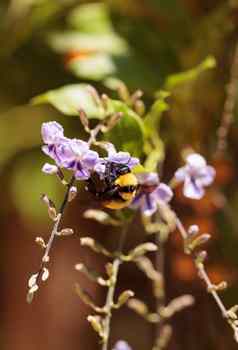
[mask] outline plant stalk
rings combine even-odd
[[[111,283],[108,290],[106,301],[105,308],[107,311],[107,313],[104,320],[104,340],[102,346],[102,350],[108,350],[109,339],[110,335],[111,320],[112,314],[112,310],[114,302],[114,298],[117,281],[119,270],[120,264],[122,263],[121,259],[117,257],[118,258],[115,258],[112,265],[113,267],[112,269],[113,273],[111,277]],[[127,227],[123,227],[118,248],[118,252],[122,252],[122,251],[125,241],[127,231]]]

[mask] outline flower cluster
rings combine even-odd
[[[45,144],[42,148],[43,152],[54,160],[56,165],[52,165],[47,163],[44,165],[42,170],[46,173],[51,174],[57,172],[58,168],[65,168],[73,171],[76,179],[84,180],[90,177],[90,173],[99,161],[99,157],[97,152],[90,150],[88,144],[82,140],[65,138],[64,131],[61,125],[54,121],[54,122],[43,123],[41,131],[43,140]]]
[[[44,153],[54,160],[55,164],[45,163],[42,169],[46,174],[53,174],[58,172],[61,167],[73,171],[74,175],[77,180],[88,180],[93,170],[100,174],[104,174],[107,162],[126,164],[130,170],[139,163],[138,159],[130,156],[129,152],[117,152],[114,146],[110,143],[102,143],[102,147],[106,150],[108,154],[106,158],[101,158],[97,152],[90,149],[89,143],[78,139],[72,139],[65,137],[63,127],[58,123],[54,121],[43,123],[41,131],[44,144],[42,148]],[[186,197],[196,199],[202,198],[205,192],[204,187],[209,185],[213,182],[215,175],[215,170],[212,166],[208,166],[205,159],[197,153],[192,153],[186,159],[186,164],[175,172],[175,181],[184,183],[183,192]],[[156,212],[159,201],[167,203],[172,199],[173,193],[170,187],[163,183],[160,183],[157,173],[139,173],[137,176],[139,185],[139,189],[135,199],[131,205],[131,208],[140,208],[144,216],[151,216]]]
[[[86,180],[89,178],[92,171],[96,171],[102,174],[105,170],[105,164],[109,161],[118,163],[127,164],[130,169],[140,162],[138,159],[130,156],[129,152],[117,152],[113,145],[109,143],[105,147],[108,152],[108,157],[102,159],[96,151],[91,150],[88,143],[79,139],[72,139],[65,137],[63,128],[58,122],[53,121],[51,122],[44,123],[43,122],[41,132],[44,145],[41,150],[47,155],[54,160],[55,164],[45,163],[42,169],[46,174],[53,174],[57,173],[59,168],[64,168],[73,171],[74,175],[77,180]]]

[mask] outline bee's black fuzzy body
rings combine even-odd
[[[134,174],[132,174],[129,167],[125,164],[118,163],[114,162],[107,162],[105,165],[105,171],[103,175],[93,172],[90,177],[87,181],[87,190],[95,196],[102,204],[104,206],[111,209],[120,209],[125,207],[129,205],[133,199],[135,195],[137,187],[137,180]]]

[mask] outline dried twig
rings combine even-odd
[[[109,286],[105,305],[106,315],[104,319],[104,335],[103,339],[102,350],[106,350],[108,349],[108,345],[110,330],[112,311],[114,303],[114,297],[117,279],[121,262],[122,262],[120,258],[115,258],[112,265],[112,273],[110,286]],[[118,251],[122,251],[126,236],[127,228],[128,227],[124,227],[122,231],[119,244]]]
[[[44,240],[40,237],[37,238],[36,242],[41,245],[44,250],[44,254],[41,260],[40,268],[39,268],[38,272],[32,275],[29,280],[28,285],[29,288],[27,296],[27,300],[29,303],[33,301],[34,294],[38,289],[40,281],[44,281],[49,277],[49,272],[46,267],[49,261],[49,254],[52,248],[53,243],[55,238],[55,236],[59,235],[59,229],[62,219],[64,213],[68,202],[72,200],[72,196],[71,189],[75,181],[75,176],[73,175],[68,183],[63,180],[62,183],[67,187],[65,195],[61,205],[57,214],[56,210],[53,202],[45,195],[45,201],[48,207],[48,212],[50,217],[54,220],[54,224],[49,238],[47,243],[44,243]],[[95,142],[97,134],[101,131],[102,124],[98,124],[94,129],[88,131],[90,135],[88,142],[89,146]],[[71,229],[67,229],[68,232]],[[63,179],[63,173],[62,176]]]
[[[220,125],[217,132],[218,138],[217,145],[215,153],[215,157],[217,158],[224,154],[227,146],[227,136],[234,118],[234,112],[236,101],[237,96],[238,76],[238,42],[236,45],[233,59],[230,72],[230,80],[227,86],[227,95],[225,100],[224,109]]]
[[[205,253],[206,252],[201,252],[200,257],[199,259],[199,255],[195,257],[194,261],[196,268],[197,268],[199,277],[204,281],[207,287],[208,292],[212,295],[223,316],[234,331],[234,338],[237,343],[238,343],[238,319],[236,313],[237,309],[236,306],[232,307],[231,309],[227,309],[223,303],[218,293],[218,291],[224,289],[223,287],[219,288],[219,285],[215,286],[211,281],[205,269],[203,261],[206,255],[201,253]],[[184,241],[186,241],[189,237],[188,233],[179,218],[177,217],[176,221],[176,225]]]

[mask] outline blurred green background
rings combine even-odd
[[[216,134],[221,118],[232,59],[238,40],[238,2],[234,0],[113,0],[99,2],[68,0],[0,0],[0,160],[1,192],[0,212],[1,224],[1,287],[0,348],[6,350],[61,350],[100,349],[95,335],[85,319],[90,310],[74,295],[73,284],[77,279],[102,304],[105,296],[104,291],[91,283],[74,271],[74,264],[83,261],[102,270],[105,260],[80,247],[78,236],[57,241],[53,250],[50,279],[37,296],[32,305],[26,304],[27,281],[31,273],[38,269],[41,253],[34,243],[34,238],[39,235],[47,238],[50,225],[44,205],[39,200],[40,194],[47,193],[58,205],[63,194],[61,185],[52,177],[44,175],[40,170],[46,158],[40,151],[40,126],[43,121],[56,120],[63,124],[69,136],[79,136],[82,132],[78,117],[66,117],[48,105],[35,106],[29,105],[30,99],[48,90],[79,82],[88,82],[96,87],[100,93],[115,94],[111,90],[114,76],[125,82],[131,92],[138,88],[143,89],[145,105],[150,105],[156,92],[169,86],[169,75],[195,68],[209,56],[214,56],[217,62],[216,67],[200,74],[194,79],[186,79],[172,88],[169,100],[170,110],[165,113],[160,123],[161,135],[166,147],[166,159],[164,167],[164,180],[169,180],[181,162],[181,151],[188,146],[205,155],[217,170],[216,184],[209,190],[205,198],[199,201],[184,200],[179,189],[174,203],[187,226],[196,222],[203,232],[212,233],[212,240],[209,245],[208,273],[215,282],[226,279],[231,287],[224,293],[224,300],[228,306],[238,302],[238,227],[237,218],[238,202],[237,169],[238,152],[237,109],[229,135],[227,151],[221,159],[214,160],[217,139]],[[183,254],[183,247],[178,235],[174,232],[166,246],[165,268],[167,300],[184,293],[192,293],[196,298],[196,304],[191,308],[175,316],[172,321],[174,332],[168,350],[236,349],[231,332],[223,320],[201,282],[197,277],[191,260]],[[154,329],[138,316],[124,308],[114,314],[112,326],[112,343],[121,338],[127,340],[135,350],[147,350],[152,348]],[[82,212],[92,204],[83,191],[67,212],[65,222],[81,234],[93,234],[108,247],[115,247],[118,237],[111,233],[109,227],[98,228],[94,223],[82,218]],[[120,289],[132,288],[140,298],[147,301],[153,307],[150,282],[131,264],[121,268]],[[128,238],[127,246],[131,247],[142,240],[141,233],[134,230]]]

